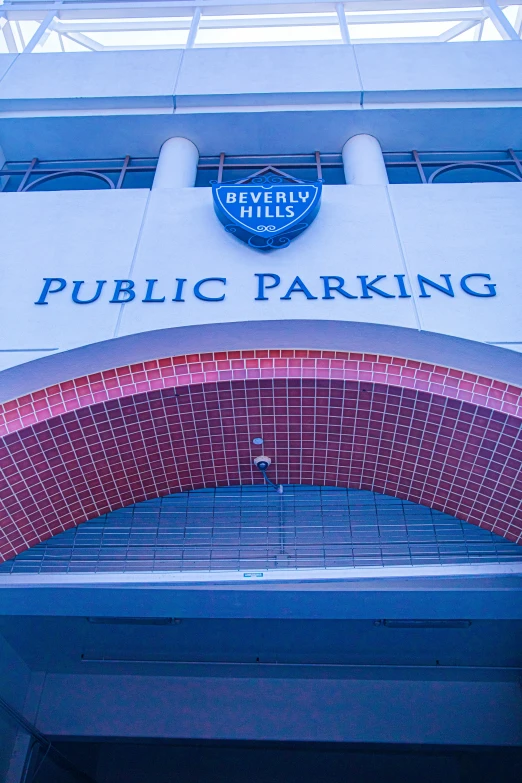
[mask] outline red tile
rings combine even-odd
[[[4,452],[11,462],[1,461],[5,484],[0,486],[0,516],[8,542],[0,552],[5,559],[40,539],[44,528],[52,533],[121,505],[187,488],[260,481],[252,472],[250,433],[262,431],[267,449],[272,449],[277,480],[355,486],[383,491],[446,511],[519,541],[521,530],[520,520],[522,451],[519,414],[522,407],[521,390],[487,378],[396,357],[287,349],[249,351],[172,357],[93,374],[14,400],[0,408],[0,423],[7,419],[13,435],[3,435]],[[32,403],[40,423],[27,426],[33,420]],[[70,412],[64,414],[63,396]]]

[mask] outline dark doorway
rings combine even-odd
[[[126,742],[122,740],[101,742],[56,742],[55,747],[79,769],[98,783],[315,783],[327,781],[333,783],[473,783],[490,783],[496,779],[505,783],[519,783],[522,779],[522,748],[467,748],[402,745],[359,745],[299,743],[201,742],[156,742],[138,741]],[[34,761],[26,783],[79,783],[84,776],[57,772],[56,763],[49,759]]]

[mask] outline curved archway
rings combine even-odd
[[[126,335],[59,352],[0,371],[0,403],[82,376],[103,372],[113,368],[151,362],[163,357],[234,351],[304,348],[317,351],[329,350],[345,356],[347,351],[363,354],[405,357],[425,365],[455,368],[481,378],[487,367],[487,376],[522,388],[522,364],[519,353],[496,346],[458,337],[400,326],[356,321],[286,319],[257,321],[213,323],[190,326],[178,326]]]
[[[519,542],[521,534],[522,472],[522,390],[504,383],[462,371],[398,357],[334,351],[263,349],[178,356],[119,368],[64,382],[4,404],[0,419],[2,484],[0,488],[2,536],[0,554],[5,559],[56,533],[115,508],[152,497],[193,488],[262,482],[251,459],[258,453],[251,440],[262,434],[264,451],[274,458],[274,475],[277,482],[355,487],[390,494],[436,508]]]

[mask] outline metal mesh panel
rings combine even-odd
[[[102,573],[243,570],[248,569],[368,567],[503,563],[522,561],[522,548],[490,532],[437,511],[403,500],[366,491],[339,488],[304,486],[285,486],[283,496],[262,485],[190,491],[136,504],[82,524],[26,551],[0,566],[0,573]]]

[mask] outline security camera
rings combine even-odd
[[[262,471],[266,471],[271,464],[271,459],[263,455],[257,457],[253,459],[254,464],[258,469]]]
[[[254,458],[253,463],[262,473],[265,483],[270,486],[278,492],[278,494],[283,494],[283,485],[279,484],[280,485],[275,484],[268,476],[266,472],[271,464],[272,460],[268,456],[262,455]]]

